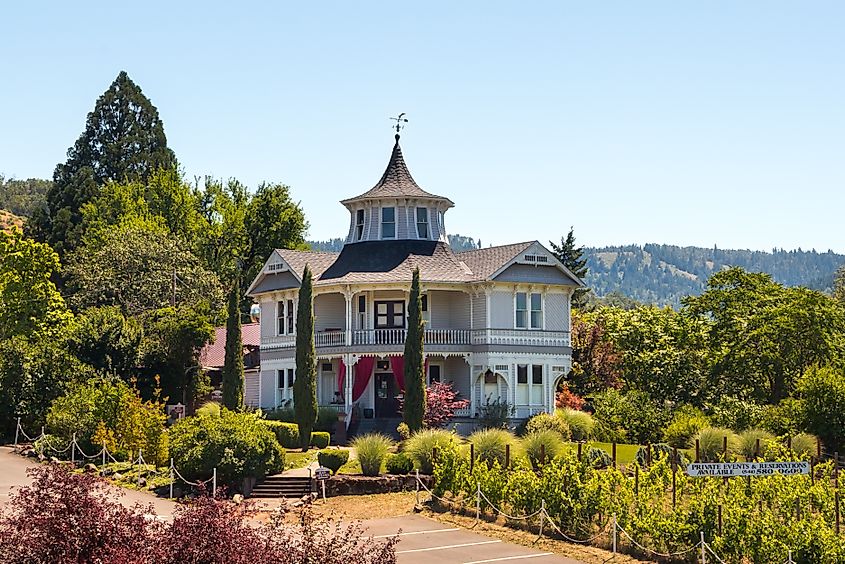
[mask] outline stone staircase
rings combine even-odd
[[[290,498],[300,498],[310,494],[312,490],[312,480],[307,476],[298,476],[277,475],[273,476],[267,476],[264,481],[254,487],[251,493],[250,497],[255,498],[277,498],[281,497]]]

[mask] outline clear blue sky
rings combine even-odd
[[[262,180],[287,182],[308,213],[311,239],[341,236],[347,231],[347,212],[337,201],[370,188],[382,174],[393,141],[388,116],[407,111],[410,121],[401,141],[409,167],[422,188],[451,197],[457,206],[447,214],[447,229],[494,244],[559,238],[573,224],[580,244],[591,245],[655,242],[769,250],[774,247],[845,251],[845,4],[841,2],[413,2],[323,2],[319,3],[171,2],[17,2],[0,7],[0,174],[47,178],[83,129],[86,115],[120,70],[126,70],[161,112],[169,142],[188,176],[236,177],[254,188]]]

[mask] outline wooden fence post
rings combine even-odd
[[[545,462],[545,446],[546,445],[542,444],[540,446],[540,450],[539,465],[543,465]]]
[[[509,470],[510,464],[510,444],[506,444],[505,455],[505,468]]]
[[[676,504],[676,477],[677,469],[678,453],[677,448],[673,448],[672,471],[672,505],[674,510]]]
[[[755,442],[755,450],[754,455],[755,461],[759,458],[760,454],[760,440],[758,437]]]
[[[790,450],[792,450],[792,438],[791,436],[787,436],[787,448]],[[759,438],[758,441],[759,443]]]
[[[639,464],[635,464],[635,495],[637,495],[638,497],[639,489]]]
[[[837,534],[840,534],[840,501],[839,492],[838,490],[834,492],[835,510],[835,530]]]
[[[696,463],[700,462],[700,440],[696,437],[695,444],[695,461]]]
[[[817,445],[816,443],[817,451],[817,457],[820,461],[822,454],[821,442],[819,438],[817,438]]]
[[[646,463],[649,467],[651,464],[651,444],[647,442],[646,447]]]
[[[612,444],[612,461],[614,469],[616,469],[617,465],[617,443],[614,441]]]
[[[474,466],[474,461],[475,457],[474,450],[474,443],[470,443],[470,470],[472,473]]]
[[[722,534],[723,523],[722,510],[722,504],[718,504],[718,530],[720,537]]]
[[[583,443],[579,441],[577,447],[577,457],[580,462],[582,459],[582,449]]]

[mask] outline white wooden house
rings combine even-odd
[[[280,249],[273,252],[247,292],[261,307],[261,370],[257,387],[259,407],[272,408],[291,404],[295,362],[295,320],[298,290],[306,263],[314,274],[315,341],[318,358],[318,404],[337,406],[349,414],[356,407],[364,417],[395,417],[403,388],[403,351],[407,322],[407,303],[413,268],[420,268],[425,322],[426,380],[450,382],[472,405],[459,415],[473,417],[485,402],[501,398],[516,407],[516,418],[554,409],[555,384],[571,370],[570,301],[573,291],[584,284],[557,260],[546,247],[533,241],[456,253],[448,246],[444,215],[454,204],[450,199],[426,192],[417,185],[405,164],[397,136],[387,168],[378,183],[367,192],[341,202],[350,212],[349,230],[341,253],[310,252]]]

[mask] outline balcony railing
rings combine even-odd
[[[570,347],[570,333],[566,331],[554,331],[507,329],[426,329],[424,345],[492,345],[515,346]],[[405,344],[407,329],[376,329],[374,330],[354,330],[351,335],[353,346],[400,346]],[[341,330],[315,332],[315,347],[341,347],[346,345],[346,332]],[[295,347],[295,335],[283,335],[262,338],[262,345],[274,348],[288,348]]]

